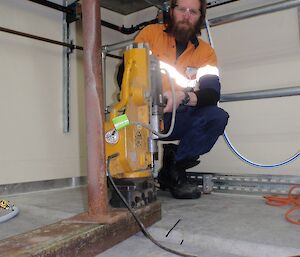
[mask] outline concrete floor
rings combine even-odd
[[[163,244],[173,249],[202,257],[283,257],[300,255],[300,227],[287,222],[283,217],[287,207],[272,207],[265,204],[261,197],[255,196],[217,194],[203,195],[199,200],[176,200],[171,198],[167,192],[159,192],[159,199],[162,204],[162,220],[151,226],[149,230],[153,237]],[[0,240],[41,226],[50,224],[85,211],[87,206],[86,193],[86,187],[54,190],[8,196],[4,198],[15,204],[20,210],[20,214],[8,222],[0,224]],[[150,257],[175,256],[162,250],[144,237],[142,233],[138,233],[132,237],[101,254],[97,255],[101,257],[122,256]],[[166,236],[168,232],[180,218],[178,225]]]

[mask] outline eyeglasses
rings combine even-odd
[[[187,12],[189,12],[191,16],[195,16],[195,17],[200,15],[200,11],[199,9],[187,8],[182,6],[176,5],[175,5],[174,9],[179,12],[179,13],[184,14]]]

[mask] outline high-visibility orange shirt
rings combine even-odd
[[[135,38],[135,42],[140,43],[148,43],[153,55],[158,59],[171,65],[176,68],[177,71],[188,78],[186,71],[188,67],[199,68],[208,65],[217,66],[217,58],[214,49],[207,43],[198,37],[198,46],[196,46],[189,40],[187,47],[181,55],[176,59],[176,45],[175,38],[164,31],[167,27],[163,24],[152,24],[147,26],[142,30],[138,34]],[[163,90],[165,91],[171,88],[167,80],[165,77],[163,80]]]

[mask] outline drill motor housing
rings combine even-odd
[[[117,153],[119,155],[111,160],[109,169],[112,177],[120,190],[132,207],[140,207],[156,200],[156,192],[152,172],[154,168],[154,162],[157,158],[158,154],[157,140],[158,136],[152,133],[151,130],[159,132],[163,132],[163,110],[164,106],[163,99],[161,74],[158,60],[151,55],[147,44],[133,43],[127,47],[124,53],[124,62],[125,66],[120,95],[120,101],[115,104],[112,108],[108,119],[105,123],[105,143],[106,157],[110,156]],[[127,116],[130,124],[118,130],[114,128],[113,119],[124,114]],[[120,201],[118,196],[113,193],[110,203],[115,207],[122,207],[123,205]]]

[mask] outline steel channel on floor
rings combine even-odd
[[[257,175],[259,174],[251,175],[239,174],[235,175],[229,174],[212,173],[208,173],[188,172],[188,177],[193,181],[197,183],[204,193],[209,193],[213,192],[226,193],[245,194],[250,195],[275,194],[287,194],[292,185],[300,184],[300,176],[278,175]]]

